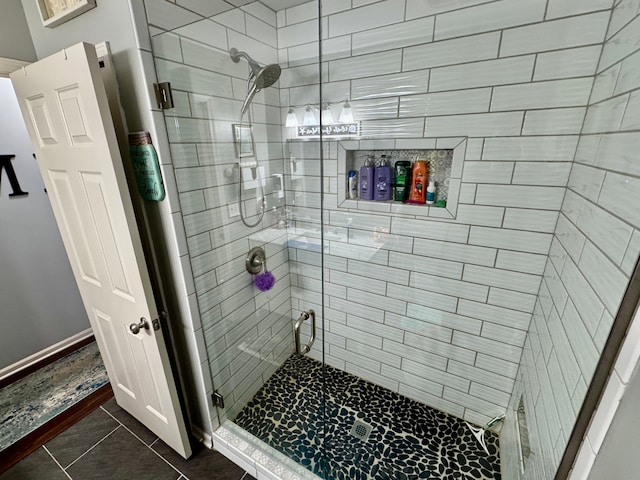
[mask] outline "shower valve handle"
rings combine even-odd
[[[248,272],[254,275],[260,273],[263,269],[263,267],[266,272],[266,255],[264,249],[261,247],[253,247],[249,252],[245,261],[245,266]]]

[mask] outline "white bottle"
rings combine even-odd
[[[428,187],[426,191],[426,204],[430,205],[435,203],[436,197],[436,188],[434,182],[435,181],[429,181]]]
[[[358,195],[357,171],[351,170],[348,175],[348,195],[349,199],[357,199]]]

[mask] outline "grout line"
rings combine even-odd
[[[133,432],[128,428],[122,422],[109,412],[101,406],[102,410],[110,416],[117,422],[127,431],[134,437],[138,440],[145,446],[177,472],[180,476],[178,480],[184,479],[185,480],[189,479],[176,467],[151,447],[161,439],[156,438],[152,443],[148,445]],[[114,431],[118,429],[121,427],[117,427]],[[88,452],[87,450],[83,456]],[[108,436],[114,432],[111,432]]]
[[[105,409],[101,406],[105,412],[106,413],[110,416],[117,422],[121,425],[120,426],[126,430],[137,439],[146,446],[150,446],[145,442],[129,428],[122,422],[112,414]]]
[[[102,442],[103,441],[121,427],[119,425],[111,431],[96,443],[79,456],[63,469],[66,473],[66,470],[76,463]]]
[[[545,6],[545,10],[543,14],[542,22],[546,22],[554,20],[555,19],[549,19],[548,16],[549,4],[549,0],[547,0]]]
[[[176,480],[178,480],[183,477],[187,480],[189,479],[176,467],[159,453],[150,446],[143,442],[140,438],[136,436],[133,432],[129,431],[132,435],[136,438],[148,449],[159,458],[162,460],[173,469],[181,476]],[[155,443],[158,439],[152,443]]]
[[[66,476],[70,479],[72,478],[61,465],[58,461],[53,455],[46,447],[45,445],[42,445],[42,447],[58,466]]]

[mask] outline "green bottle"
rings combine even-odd
[[[149,132],[142,131],[128,134],[129,142],[130,158],[132,163],[139,193],[144,199],[154,201],[162,201],[165,197],[165,191],[157,154],[151,142],[151,138]]]
[[[393,200],[404,202],[407,198],[410,173],[411,161],[397,161],[394,166],[395,172],[395,181],[393,191]]]

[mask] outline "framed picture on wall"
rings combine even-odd
[[[251,157],[255,156],[254,147],[254,140],[251,125],[233,124],[233,133],[236,152],[236,156],[240,158],[247,157]]]
[[[44,27],[53,28],[95,7],[96,5],[96,0],[35,0],[39,9]]]

